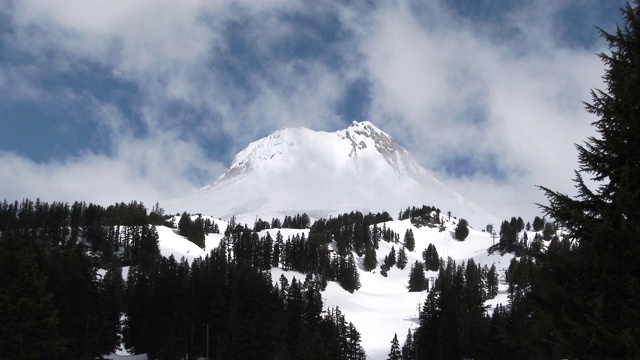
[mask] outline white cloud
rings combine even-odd
[[[513,28],[518,40],[494,37],[495,29],[478,26],[448,11],[443,1],[416,3],[401,1],[366,4],[309,3],[282,1],[133,1],[96,2],[51,0],[35,2],[15,2],[10,13],[16,30],[7,43],[47,64],[47,71],[70,73],[89,62],[111,72],[115,79],[129,83],[139,91],[134,111],[144,124],[143,135],[136,134],[129,118],[113,103],[88,96],[88,117],[97,122],[110,146],[106,156],[89,152],[69,160],[39,164],[7,152],[0,157],[0,167],[16,169],[15,174],[3,173],[2,191],[19,197],[41,192],[91,199],[109,194],[131,198],[158,197],[210,182],[223,170],[217,156],[206,153],[202,144],[224,138],[234,138],[223,157],[228,158],[258,136],[285,126],[304,126],[318,130],[334,130],[344,122],[335,111],[353,80],[364,78],[371,83],[369,119],[393,135],[425,165],[458,190],[502,217],[537,212],[532,202],[541,200],[536,183],[571,193],[572,169],[577,166],[573,142],[581,142],[593,131],[588,124],[593,120],[582,108],[581,100],[588,100],[588,88],[599,86],[603,66],[594,54],[599,49],[570,49],[557,42],[553,14],[563,7],[547,0],[531,1],[516,8],[503,26]],[[277,52],[302,34],[312,39],[317,34],[290,20],[302,17],[337,19],[345,34],[318,51],[336,59],[337,65],[326,59],[313,56],[287,59]],[[16,98],[56,98],[38,85],[38,65],[0,69],[0,89],[16,88]],[[499,175],[483,172],[462,176],[445,172],[444,165],[463,158],[486,167],[495,166]],[[195,109],[199,119],[180,117],[166,109],[174,104]],[[238,46],[248,47],[252,60],[233,53]],[[246,85],[230,75],[229,65],[242,74]],[[67,99],[86,94],[66,94]]]
[[[109,156],[87,153],[61,161],[51,161],[44,163],[38,163],[19,155],[6,152],[0,154],[0,172],[1,196],[8,199],[39,198],[48,201],[70,201],[79,200],[107,205],[117,201],[128,202],[135,199],[150,204],[184,196],[197,181],[190,174],[203,174],[207,177],[213,177],[224,170],[224,166],[214,161],[207,160],[201,150],[183,140],[172,138],[168,133],[142,140],[119,139],[120,143],[116,145],[117,153]]]
[[[553,31],[545,16],[521,16],[540,5],[536,1],[527,10],[512,16],[515,27],[522,30],[525,44],[498,42],[490,37],[492,31],[481,31],[440,8],[432,6],[425,12],[417,12],[401,1],[377,10],[370,32],[364,33],[361,50],[366,56],[366,66],[373,85],[373,120],[383,127],[399,134],[406,145],[422,163],[433,169],[444,181],[501,216],[538,213],[534,201],[544,202],[535,185],[542,185],[572,193],[572,170],[577,167],[574,142],[581,142],[593,132],[589,124],[593,119],[584,111],[581,101],[589,100],[588,89],[601,84],[602,65],[594,53],[596,49],[581,50],[562,48],[551,35]],[[470,159],[473,164],[491,164],[498,169],[497,179],[490,170],[462,176],[445,172],[444,166],[461,158]],[[546,16],[559,7],[544,7]]]

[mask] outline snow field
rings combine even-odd
[[[323,294],[324,307],[339,307],[345,316],[346,320],[353,323],[361,334],[361,343],[371,360],[386,359],[393,335],[397,333],[399,341],[403,342],[409,328],[414,329],[418,326],[419,311],[429,291],[409,293],[406,287],[411,266],[417,260],[422,262],[422,252],[431,243],[435,246],[440,257],[444,259],[451,257],[458,265],[472,257],[476,263],[489,266],[495,264],[501,278],[500,293],[496,299],[488,300],[486,304],[491,305],[490,314],[497,303],[507,304],[506,287],[504,283],[504,271],[508,268],[512,255],[487,254],[487,248],[493,244],[490,234],[470,228],[468,239],[462,242],[453,238],[453,233],[458,219],[442,217],[446,229],[441,232],[438,227],[414,227],[409,220],[387,222],[385,226],[400,235],[400,243],[390,243],[380,240],[377,252],[378,268],[370,273],[362,270],[362,259],[357,257],[361,288],[352,294],[342,289],[337,282],[330,282]],[[184,257],[190,261],[200,256],[204,256],[219,244],[224,234],[210,234],[206,236],[206,250],[201,249],[178,234],[176,230],[167,227],[159,226],[160,246],[163,257],[172,255],[177,259]],[[402,247],[402,243],[406,229],[412,229],[415,239],[415,248],[413,252],[407,251],[408,262],[406,268],[401,270],[394,266],[385,277],[380,274],[380,265],[393,246],[397,253]],[[279,230],[285,240],[298,234],[308,236],[310,230],[288,229],[269,229],[259,233],[260,238],[269,232],[274,241]],[[272,282],[277,283],[282,274],[291,281],[294,277],[303,282],[306,275],[293,271],[285,271],[279,268],[272,268]],[[426,276],[431,285],[438,272],[426,271]],[[228,223],[213,218],[223,233]],[[382,230],[383,224],[377,224]]]

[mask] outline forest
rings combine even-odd
[[[414,233],[395,234],[383,224],[393,219],[388,213],[364,214],[356,211],[313,221],[305,213],[269,221],[257,219],[253,227],[231,221],[220,244],[205,257],[192,262],[159,255],[157,226],[168,226],[202,247],[207,234],[221,231],[212,220],[197,214],[166,215],[158,203],[149,210],[141,202],[119,203],[107,207],[82,202],[2,201],[0,212],[0,359],[97,359],[112,352],[121,344],[134,353],[147,353],[153,359],[193,359],[205,357],[223,359],[366,359],[359,332],[338,308],[324,308],[321,293],[329,281],[336,281],[348,292],[356,292],[360,286],[356,257],[361,258],[365,271],[381,268],[381,277],[393,267],[412,266],[406,291],[428,291],[421,307],[417,327],[407,333],[401,345],[397,333],[390,341],[389,359],[638,359],[640,350],[640,107],[640,0],[621,9],[624,24],[612,34],[599,30],[611,52],[598,54],[605,65],[605,90],[593,90],[585,109],[599,119],[593,123],[596,134],[577,147],[579,167],[574,178],[577,193],[574,197],[540,186],[549,203],[539,205],[544,213],[530,224],[517,216],[501,223],[498,242],[487,251],[514,254],[504,278],[509,300],[488,312],[484,302],[496,296],[499,280],[495,268],[477,265],[472,259],[460,263],[440,257],[434,245],[425,249],[422,262],[407,265],[406,254],[415,244]],[[443,215],[436,207],[422,206],[399,211],[399,219],[409,219],[414,226],[438,227]],[[302,273],[305,279],[270,279],[273,266]],[[285,238],[276,230],[285,227],[309,230],[307,234]],[[381,240],[395,244],[379,265],[377,251]],[[468,230],[462,218],[454,238],[463,242]],[[429,285],[424,271],[438,271],[436,279]],[[530,229],[536,233],[530,240],[522,229]]]
[[[365,359],[359,333],[338,308],[325,309],[321,297],[322,281],[310,274],[322,274],[320,256],[309,257],[308,242],[298,238],[284,242],[277,236],[273,248],[282,249],[281,253],[263,250],[268,239],[256,239],[256,232],[240,225],[229,227],[224,243],[204,258],[191,262],[160,255],[155,224],[174,225],[157,204],[149,213],[143,204],[135,201],[107,207],[79,202],[72,205],[26,200],[0,204],[0,310],[3,320],[0,326],[0,354],[3,359],[40,359],[45,353],[49,359],[95,359],[113,352],[121,343],[134,353],[147,353],[152,359],[192,359],[205,356],[207,350],[216,359],[285,359],[294,358],[317,359]],[[175,230],[186,236],[214,231],[217,227],[199,217],[193,221],[182,218]],[[274,286],[269,269],[272,262],[287,268],[308,269],[306,279],[280,279]],[[336,272],[327,272],[332,278],[351,270],[344,261],[332,260],[325,264]],[[348,287],[357,287],[343,276],[339,278]],[[123,265],[130,269],[125,280],[122,271]],[[207,329],[212,334],[207,344]]]

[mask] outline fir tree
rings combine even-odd
[[[433,271],[438,271],[440,263],[439,255],[434,245],[430,243],[427,248],[423,251],[422,255],[424,263],[426,270]]]
[[[363,262],[364,267],[365,271],[370,271],[375,270],[378,264],[377,256],[375,247],[370,243],[369,243],[365,245],[365,250]]]
[[[404,245],[408,251],[414,251],[415,247],[415,238],[412,229],[407,229],[404,236]]]
[[[409,329],[403,345],[401,350],[402,354],[402,360],[416,360],[416,352],[414,340],[414,335],[411,331],[411,329]]]
[[[394,246],[393,245],[389,253],[386,258],[385,264],[389,267],[391,267],[395,265],[397,261],[396,256],[396,254]]]
[[[538,216],[537,215],[534,219],[533,224],[533,231],[538,232],[543,230],[545,222],[544,219],[543,219]]]
[[[394,334],[394,336],[391,342],[391,348],[387,360],[401,360],[403,359],[399,344],[398,337],[397,339],[397,334]]]
[[[183,212],[178,223],[178,226],[179,234],[183,236],[188,237],[191,226],[191,220],[189,216],[186,212]]]
[[[404,245],[398,253],[396,265],[401,270],[405,268],[407,264],[408,260],[406,252]]]
[[[419,292],[427,289],[427,281],[425,276],[423,264],[418,261],[416,261],[412,266],[410,271],[408,283],[407,287],[410,292]]]
[[[455,238],[460,241],[464,241],[467,237],[469,234],[468,222],[464,219],[460,219],[455,229]]]
[[[495,265],[493,263],[487,274],[487,280],[486,278],[487,286],[487,297],[490,299],[495,298],[498,294],[498,290],[499,280]]]
[[[59,316],[52,303],[52,296],[45,288],[45,276],[37,267],[33,252],[29,250],[24,241],[11,237],[4,237],[0,243],[0,359],[40,359],[45,357],[55,359],[63,351],[65,343],[58,331]]]
[[[592,103],[586,105],[587,111],[600,118],[593,123],[598,135],[587,138],[585,144],[576,146],[578,152],[579,170],[575,172],[575,182],[578,193],[576,199],[542,187],[550,203],[542,209],[566,230],[566,238],[553,240],[559,244],[550,247],[540,262],[539,282],[534,283],[535,316],[539,317],[545,341],[552,346],[556,358],[639,358],[640,291],[638,286],[640,273],[640,153],[640,0],[636,0],[621,9],[624,25],[611,34],[600,29],[600,34],[609,44],[610,54],[601,53],[600,57],[606,66],[604,77],[606,90],[592,90]],[[582,176],[587,174],[597,187],[589,186]]]

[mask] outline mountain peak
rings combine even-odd
[[[348,128],[331,133],[313,131],[306,128],[283,128],[262,139],[253,142],[235,156],[231,164],[222,176],[218,178],[217,183],[229,180],[256,171],[260,172],[268,168],[277,167],[283,162],[288,162],[287,158],[299,156],[303,153],[309,153],[321,148],[325,150],[340,148],[346,149],[342,154],[350,157],[352,167],[358,168],[358,158],[364,156],[380,156],[400,174],[408,174],[411,169],[415,170],[417,165],[408,157],[408,153],[401,147],[387,134],[368,121],[358,122],[354,120]],[[309,161],[317,160],[317,156],[307,156]],[[334,158],[339,164],[342,160]]]
[[[200,212],[217,217],[229,217],[233,215],[251,222],[258,216],[266,219],[305,212],[312,217],[325,217],[355,210],[367,211],[397,211],[408,206],[433,205],[445,211],[450,210],[467,219],[485,226],[487,219],[495,220],[492,216],[448,188],[417,163],[406,150],[396,143],[392,137],[368,121],[351,123],[347,128],[333,132],[314,131],[304,128],[284,128],[251,143],[236,155],[228,168],[213,185],[203,188],[187,200],[190,210]]]
[[[348,139],[351,143],[353,149],[351,155],[357,156],[357,151],[366,149],[367,144],[373,145],[373,147],[396,172],[412,176],[417,175],[419,167],[408,154],[408,152],[396,143],[391,136],[384,132],[368,121],[359,122],[354,121],[348,128],[340,132],[342,137]]]

